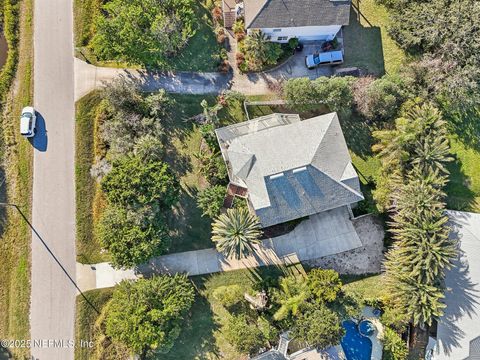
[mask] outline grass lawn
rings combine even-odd
[[[2,138],[1,145],[3,165],[1,169],[2,180],[6,178],[6,190],[2,185],[1,202],[9,202],[17,204],[27,217],[31,218],[32,158],[33,153],[31,143],[21,136],[18,131],[18,117],[21,112],[22,107],[32,103],[33,95],[33,78],[32,74],[33,60],[33,1],[29,0],[18,1],[20,12],[14,20],[20,24],[19,29],[18,57],[17,70],[15,75],[16,87],[6,95],[6,101],[2,105],[3,114],[2,121]],[[30,269],[30,253],[31,231],[27,224],[15,209],[11,208],[6,212],[2,208],[1,219],[1,232],[0,251],[2,255],[2,264],[0,274],[0,338],[7,339],[29,339]],[[18,359],[28,358],[29,354],[28,349],[13,349],[13,358]],[[6,191],[8,198],[4,197]]]
[[[388,14],[386,9],[383,5],[376,4],[375,0],[355,0],[351,9],[350,24],[344,28],[345,60],[344,66],[354,66],[365,69],[370,73],[380,76],[386,73],[395,73],[406,59],[405,53],[394,41],[388,34],[387,30],[389,23]]]
[[[92,92],[81,99],[76,103],[75,160],[76,209],[76,231],[77,261],[84,263],[96,263],[109,260],[107,255],[101,253],[101,246],[95,237],[94,226],[94,209],[98,200],[95,196],[97,185],[95,181],[90,174],[90,169],[94,161],[94,120],[96,110],[101,100],[98,92]]]
[[[456,136],[452,136],[450,140],[451,150],[455,160],[449,164],[448,168],[450,172],[450,181],[446,188],[447,196],[447,207],[450,209],[474,212],[480,212],[480,152],[478,148],[468,146]]]
[[[196,33],[188,42],[186,46],[181,50],[177,56],[171,58],[162,66],[162,70],[186,71],[198,71],[205,72],[216,71],[218,66],[221,47],[216,40],[216,36],[214,32],[210,12],[205,6],[205,1],[198,0],[194,9],[198,18]],[[94,35],[94,28],[93,23],[95,18],[100,11],[103,0],[74,0],[74,34],[76,50],[76,55],[82,59],[88,59],[91,63],[100,66],[138,68],[142,66],[129,64],[119,61],[98,61],[87,46]]]
[[[202,138],[200,131],[190,118],[202,112],[200,102],[205,98],[213,102],[215,97],[208,97],[192,95],[172,95],[176,102],[174,117],[166,124],[166,160],[179,180],[181,187],[180,200],[174,209],[174,213],[170,221],[172,232],[172,243],[169,252],[178,252],[213,247],[210,237],[211,220],[201,216],[201,211],[196,204],[196,193],[206,186],[206,182],[199,173],[199,164],[194,155],[199,151]]]
[[[76,304],[76,312],[75,335],[76,345],[80,344],[80,340],[85,341],[93,341],[95,338],[95,325],[98,315],[96,311],[97,309],[99,313],[111,297],[113,293],[113,288],[107,288],[103,289],[100,289],[88,291],[84,293],[85,297],[88,299],[88,303],[81,295],[77,295]],[[84,360],[95,359],[95,348],[76,346],[75,349],[75,360]]]
[[[280,267],[272,266],[253,269],[248,269],[197,276],[192,278],[197,291],[195,301],[188,315],[183,322],[182,331],[170,352],[149,358],[149,360],[206,359],[220,359],[231,360],[246,359],[245,355],[240,354],[227,342],[220,328],[231,314],[213,297],[214,290],[221,286],[239,285],[243,292],[254,294],[262,288],[276,285],[280,276],[296,275],[303,274],[308,270],[301,264],[294,264]],[[380,280],[380,275],[369,275],[365,276],[341,276],[345,292],[356,295],[361,299],[375,299],[384,296],[384,289]],[[77,296],[76,340],[83,339],[95,339],[94,325],[98,317],[96,313],[81,296]],[[90,302],[100,311],[112,295],[113,288],[108,289],[95,290],[84,293]],[[98,359],[92,351],[77,349],[75,354],[77,360],[89,359],[93,360]]]

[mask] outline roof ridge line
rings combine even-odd
[[[330,175],[324,171],[320,169],[312,163],[310,165],[329,178],[340,185],[347,190],[353,193],[363,199],[365,199],[363,195],[358,193],[358,192],[345,184],[340,180],[340,181],[335,179]],[[346,164],[349,165],[347,164],[352,162],[351,161]]]
[[[270,0],[264,0],[264,2],[262,6],[261,6],[256,14],[248,24],[246,22],[245,24],[245,28],[248,29],[250,25],[251,25],[261,12],[268,2],[272,1]]]

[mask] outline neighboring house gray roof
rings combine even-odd
[[[444,301],[447,306],[444,316],[439,321],[437,331],[437,346],[432,357],[435,360],[469,360],[480,359],[480,263],[479,259],[480,249],[480,214],[456,211],[448,211],[451,228],[451,238],[458,241],[458,258],[453,262],[454,267],[447,272],[445,282],[447,289]]]
[[[264,227],[285,222],[349,204],[355,203],[363,199],[357,175],[352,164],[336,112],[301,121],[298,115],[275,114],[216,130],[217,135],[228,170],[231,182],[247,188],[249,201]]]
[[[244,0],[245,22],[247,28],[275,28],[292,27],[315,26],[344,25],[348,25],[350,13],[350,1],[333,0]]]

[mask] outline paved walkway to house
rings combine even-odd
[[[349,216],[347,208],[339,208],[315,215],[299,224],[291,233],[274,238],[264,240],[262,246],[256,247],[255,255],[242,260],[226,259],[214,249],[208,249],[171,254],[155,258],[135,269],[118,271],[114,269],[107,263],[92,265],[77,264],[77,282],[82,290],[86,290],[113,286],[124,279],[130,279],[164,273],[188,273],[190,276],[262,266],[287,264],[321,258],[350,251],[361,248],[363,244]],[[383,229],[380,234],[383,236]]]

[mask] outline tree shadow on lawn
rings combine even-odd
[[[339,118],[342,130],[349,150],[354,152],[355,154],[363,159],[367,157],[373,156],[372,147],[374,140],[372,134],[373,131],[377,130],[377,126],[374,124],[370,125],[359,115],[354,111],[351,112],[353,113],[346,115],[339,114]]]
[[[207,217],[202,217],[202,212],[197,206],[195,194],[182,189],[179,202],[174,208],[173,215],[169,220],[171,231],[171,239],[172,237],[169,253],[173,253],[187,251],[204,249],[214,247],[211,237],[211,219]]]
[[[220,353],[215,340],[214,333],[218,328],[210,304],[205,297],[197,294],[189,315],[185,319],[182,324],[182,331],[179,337],[176,341],[171,351],[167,354],[159,354],[154,357],[150,357],[149,360],[167,360],[190,359],[211,359],[214,357],[221,358]]]
[[[381,31],[380,27],[371,25],[366,17],[352,4],[350,15],[350,20],[349,25],[344,27],[343,31],[344,41],[345,61],[343,67],[357,67],[362,69],[377,76],[381,76],[385,74],[385,68],[381,35]],[[361,18],[370,26],[368,27],[362,25],[360,21]]]
[[[474,109],[467,107],[466,108],[456,113],[450,114],[446,113],[446,118],[449,118],[455,133],[461,141],[465,145],[476,150],[480,150],[480,109]]]
[[[476,194],[469,188],[470,184],[470,179],[462,170],[462,163],[459,158],[454,155],[453,154],[454,160],[448,164],[447,168],[450,173],[449,180],[445,190],[447,194],[447,208],[452,210],[469,211],[478,211],[480,208],[480,204],[476,198]]]

